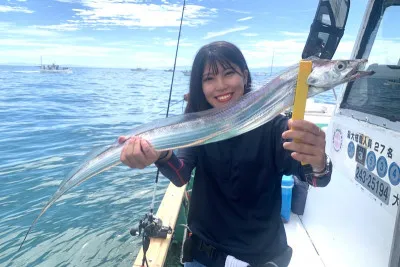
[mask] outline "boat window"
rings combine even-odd
[[[398,28],[400,24],[400,6],[390,6],[385,9],[378,29],[377,30],[375,40],[372,45],[366,69],[375,71],[375,75],[362,79],[358,80],[348,86],[341,107],[358,111],[386,118],[392,121],[400,121],[400,37]]]

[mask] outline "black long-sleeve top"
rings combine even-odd
[[[219,250],[251,264],[264,263],[281,253],[287,246],[286,234],[280,214],[281,208],[281,181],[283,175],[295,175],[304,181],[306,180],[302,165],[290,156],[291,152],[284,149],[283,144],[282,133],[287,130],[287,118],[280,115],[269,122],[249,132],[230,139],[209,144],[179,150],[176,157],[174,153],[167,162],[156,164],[160,171],[177,186],[182,186],[190,180],[192,170],[196,168],[189,211],[188,224],[192,232],[204,241],[212,245]],[[331,172],[324,177],[307,179],[312,186],[325,186],[330,182]]]

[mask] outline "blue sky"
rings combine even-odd
[[[40,65],[40,55],[46,64],[55,63],[63,65],[78,65],[104,67],[124,67],[173,68],[176,44],[183,1],[166,0],[0,0],[0,63],[21,62]],[[221,40],[231,41],[240,47],[252,68],[269,66],[274,52],[274,65],[281,66],[292,64],[300,58],[318,2],[317,0],[289,0],[283,1],[251,0],[187,0],[177,66],[190,66],[197,50],[203,45],[212,41]],[[367,1],[363,0],[353,0],[345,34],[336,56],[349,57]]]

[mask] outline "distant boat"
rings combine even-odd
[[[167,69],[169,70],[164,70],[164,72],[173,72],[173,69]]]
[[[67,67],[59,67],[61,66],[57,65],[54,63],[51,65],[43,65],[42,62],[42,55],[41,58],[41,63],[39,67],[40,67],[40,72],[43,73],[68,73],[68,74],[72,73],[72,69]]]
[[[131,71],[146,71],[149,69],[145,68],[134,68],[136,69],[131,69]]]
[[[41,65],[40,68],[40,72],[43,73],[68,73],[68,74],[72,73],[72,69],[67,67],[60,67],[60,66],[53,63],[52,65]]]
[[[256,72],[255,71],[254,76],[266,76],[269,74],[266,72]]]
[[[187,70],[185,70],[181,72],[186,76],[190,76],[191,75],[191,71]]]

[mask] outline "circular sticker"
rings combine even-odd
[[[377,167],[376,165],[378,175],[382,178],[385,177],[388,168],[387,161],[384,156],[380,156],[377,161]]]
[[[353,142],[351,140],[348,145],[348,149],[347,150],[349,158],[353,158],[355,153],[355,146]]]
[[[400,183],[400,170],[398,165],[394,162],[390,165],[388,173],[389,179],[392,185],[396,186],[397,185]]]
[[[343,138],[342,134],[340,129],[336,129],[334,134],[333,137],[333,146],[336,152],[339,152],[341,150]]]
[[[367,157],[367,167],[369,171],[373,171],[375,169],[376,163],[376,157],[374,152],[373,151],[369,151],[371,152],[368,152]]]

